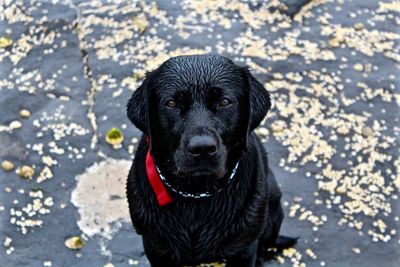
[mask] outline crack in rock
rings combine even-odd
[[[93,74],[90,65],[89,58],[84,39],[85,37],[84,32],[80,28],[82,24],[81,21],[81,12],[78,6],[76,6],[72,1],[68,1],[70,7],[76,10],[76,19],[74,23],[74,27],[73,28],[77,35],[78,36],[80,52],[81,52],[82,58],[84,77],[89,81],[90,87],[89,91],[87,93],[87,104],[88,106],[87,115],[86,115],[90,122],[90,124],[93,130],[93,135],[91,139],[91,144],[90,146],[92,150],[95,149],[96,145],[98,141],[97,134],[97,128],[96,115],[94,111],[95,100],[97,89],[97,85],[95,79],[93,78]]]

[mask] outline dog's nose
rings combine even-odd
[[[211,136],[206,135],[202,135],[200,136],[193,136],[189,141],[188,148],[190,153],[195,156],[207,155],[210,156],[217,152],[217,144],[215,139]]]

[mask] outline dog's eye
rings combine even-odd
[[[225,98],[224,98],[220,100],[219,105],[219,106],[224,107],[229,106],[227,105],[231,104],[231,101],[229,99]]]
[[[168,100],[167,102],[167,106],[169,107],[173,107],[171,108],[176,107],[176,102],[173,100]]]

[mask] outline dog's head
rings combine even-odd
[[[263,87],[250,73],[247,68],[240,67],[227,58],[221,56],[198,55],[194,56],[183,56],[172,58],[163,63],[159,68],[147,75],[143,83],[134,93],[127,106],[128,117],[136,127],[149,136],[151,143],[151,151],[157,164],[166,177],[187,190],[191,187],[201,190],[202,185],[207,187],[226,175],[232,169],[246,145],[248,134],[258,126],[266,114],[270,106],[270,99],[268,93]]]

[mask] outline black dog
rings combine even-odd
[[[168,60],[156,70],[148,74],[144,82],[134,93],[127,106],[128,117],[144,134],[138,146],[134,161],[128,177],[127,192],[132,222],[138,234],[142,235],[146,254],[152,266],[182,266],[226,260],[226,266],[254,266],[267,248],[275,246],[292,246],[296,239],[278,236],[283,216],[280,200],[281,193],[274,178],[268,168],[266,153],[259,139],[253,132],[265,116],[270,106],[270,99],[268,93],[246,68],[240,67],[227,58],[220,56],[199,55],[175,57]]]

